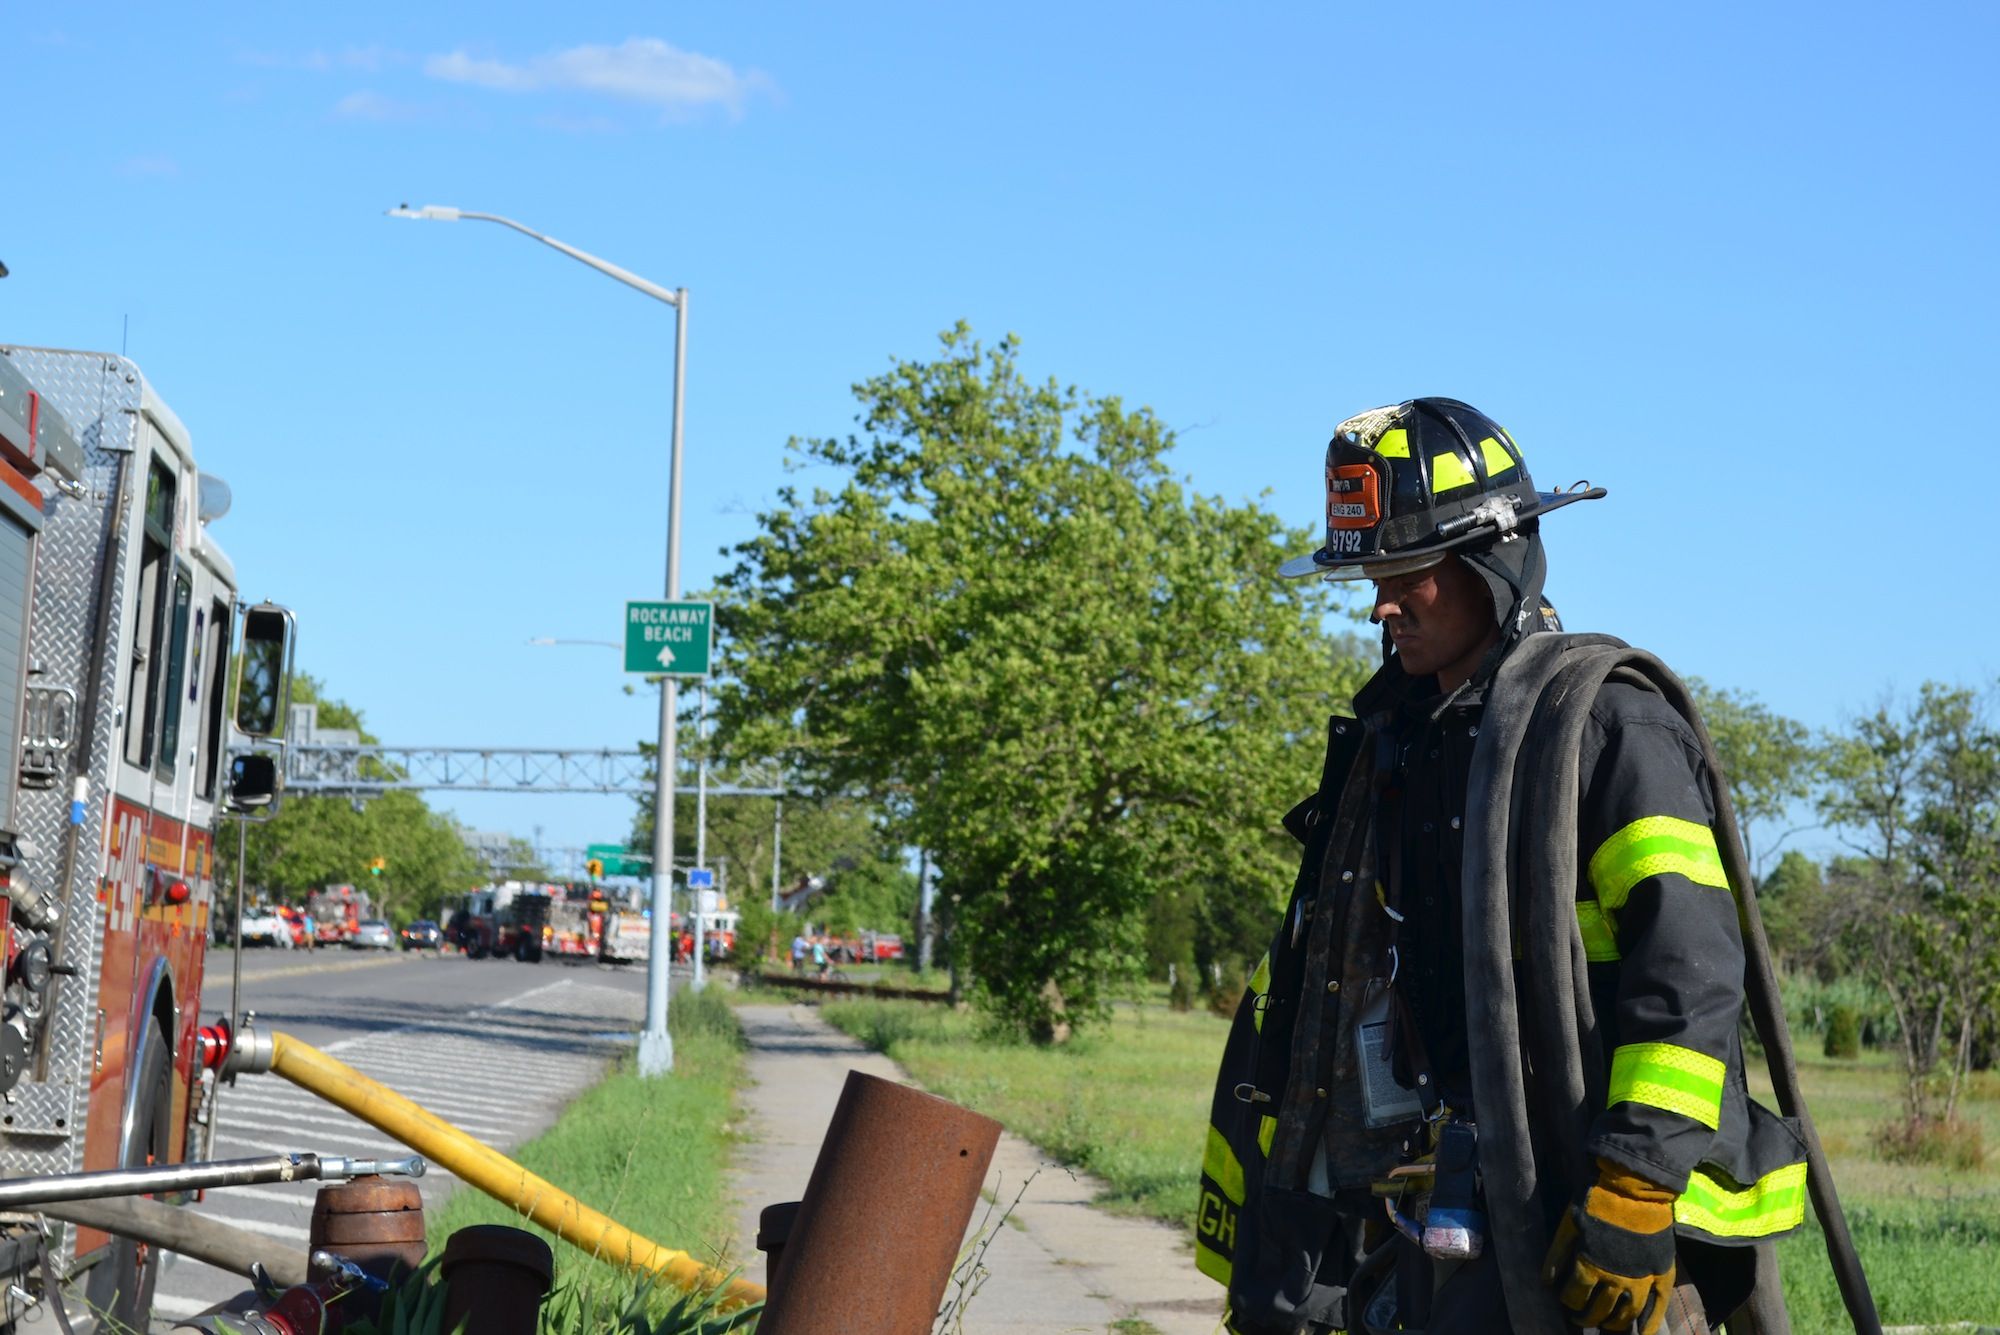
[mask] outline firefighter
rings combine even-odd
[[[1332,719],[1320,790],[1284,818],[1306,850],[1288,912],[1236,1016],[1216,1089],[1197,1219],[1197,1265],[1229,1288],[1229,1327],[1241,1335],[1325,1330],[1544,1331],[1568,1321],[1609,1331],[1702,1330],[1776,1282],[1766,1244],[1802,1220],[1805,1152],[1794,1128],[1747,1100],[1738,1032],[1745,949],[1716,838],[1717,808],[1695,727],[1657,690],[1613,674],[1554,743],[1558,699],[1521,675],[1566,641],[1617,645],[1603,637],[1538,636],[1562,630],[1544,594],[1540,517],[1604,491],[1537,492],[1512,435],[1466,403],[1422,397],[1343,421],[1326,451],[1326,545],[1283,566],[1283,576],[1372,581],[1384,663],[1354,698],[1355,717]],[[1576,860],[1556,905],[1574,957],[1559,960],[1522,923],[1482,918],[1490,872],[1468,881],[1468,852],[1483,832],[1497,832],[1512,868],[1550,839]],[[1478,790],[1481,723],[1523,717],[1521,763],[1574,764],[1573,802],[1540,828],[1518,828],[1563,783],[1528,784],[1524,799],[1494,804]],[[1567,1053],[1592,1084],[1565,1154],[1559,1107],[1510,1118],[1496,1096],[1509,1069],[1539,1079]],[[1567,977],[1571,958],[1588,987],[1579,1034],[1541,1021],[1531,1003]],[[1490,944],[1522,1000],[1512,1006],[1472,984],[1471,956]],[[1529,1201],[1528,1228],[1490,1236],[1488,1201]]]

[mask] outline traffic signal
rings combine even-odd
[[[369,862],[370,875],[380,877],[386,870],[386,858],[378,857]]]
[[[603,877],[603,863],[601,859],[591,858],[586,861],[586,869],[590,877],[594,880]]]

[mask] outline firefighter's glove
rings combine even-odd
[[[1598,1178],[1580,1204],[1573,1205],[1562,1220],[1544,1264],[1543,1279],[1577,1325],[1615,1332],[1654,1335],[1661,1329],[1675,1281],[1674,1194],[1605,1159],[1597,1159]]]

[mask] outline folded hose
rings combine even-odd
[[[1736,898],[1746,960],[1745,997],[1784,1115],[1797,1119],[1807,1151],[1808,1190],[1826,1238],[1829,1259],[1856,1332],[1880,1335],[1882,1329],[1803,1096],[1775,974],[1719,758],[1684,684],[1655,657],[1608,636],[1544,633],[1527,636],[1501,664],[1490,692],[1469,776],[1463,917],[1468,996],[1483,998],[1479,1042],[1471,1045],[1471,1076],[1479,1116],[1487,1203],[1509,1317],[1518,1335],[1572,1335],[1573,1329],[1538,1275],[1549,1242],[1543,1184],[1536,1163],[1521,1031],[1523,1017],[1551,1041],[1534,1045],[1537,1092],[1580,1116],[1553,1126],[1565,1180],[1586,1181],[1587,1088],[1603,1088],[1602,1054],[1588,988],[1585,957],[1575,923],[1581,735],[1599,688],[1615,677],[1655,691],[1691,724],[1704,752],[1722,861]],[[1738,1316],[1760,1335],[1785,1335],[1788,1327],[1768,1246],[1759,1247],[1757,1292]],[[1515,988],[1515,931],[1548,975],[1524,1005]],[[1511,847],[1512,830],[1530,831],[1523,847]],[[1549,1127],[1548,1108],[1537,1107],[1541,1126]]]

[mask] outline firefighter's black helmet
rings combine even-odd
[[[1341,423],[1325,450],[1326,543],[1319,551],[1288,560],[1279,570],[1288,579],[1317,574],[1331,580],[1375,579],[1422,569],[1450,554],[1533,532],[1540,516],[1575,501],[1605,496],[1603,487],[1580,487],[1555,494],[1536,490],[1516,441],[1506,430],[1471,406],[1452,399],[1425,397],[1364,412]]]

